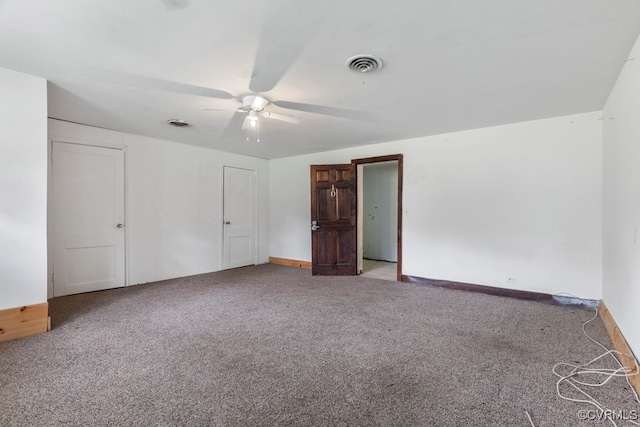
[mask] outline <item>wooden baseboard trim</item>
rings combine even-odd
[[[269,257],[269,263],[273,264],[282,265],[300,268],[307,269],[311,269],[312,267],[311,262],[283,258],[273,257]]]
[[[8,309],[0,310],[0,342],[21,338],[47,332],[50,328],[50,319],[48,315],[48,302],[26,306]]]
[[[430,279],[414,276],[402,275],[402,282],[408,282],[417,284],[478,293],[534,301],[563,306],[571,306],[593,310],[595,309],[597,301],[576,298],[557,296],[550,294],[504,288],[442,280]]]
[[[620,355],[618,358],[621,364],[626,367],[633,369],[636,365],[634,360],[635,356],[619,328],[612,315],[606,306],[604,301],[600,300],[599,307],[599,315],[612,342],[614,350],[632,356],[628,357]],[[640,393],[640,374],[629,376],[629,381],[639,395]]]
[[[502,288],[480,285],[458,282],[423,278],[415,276],[402,275],[402,281],[424,285],[440,287],[451,289],[487,294],[491,295],[508,297],[520,299],[549,302],[554,302],[553,296],[549,294]]]

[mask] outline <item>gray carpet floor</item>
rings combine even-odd
[[[536,426],[610,425],[603,421],[582,421],[577,412],[590,407],[556,397],[556,378],[550,370],[558,362],[587,362],[602,351],[582,335],[581,325],[593,315],[588,310],[424,286],[357,277],[315,278],[307,270],[271,265],[251,267],[50,300],[51,333],[0,344],[0,426],[506,426],[530,426],[525,408]],[[593,392],[613,409],[638,410],[627,384],[620,378]],[[599,319],[587,326],[589,333],[604,344],[611,345]]]

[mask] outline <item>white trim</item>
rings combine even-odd
[[[95,141],[83,139],[76,138],[53,136],[51,136],[48,138],[54,142],[60,142],[81,145],[93,146],[102,148],[117,149],[123,149],[126,147],[124,143],[120,142],[115,142],[100,140],[102,141]]]
[[[124,287],[128,287],[130,283],[129,276],[129,258],[130,254],[129,243],[129,204],[129,182],[128,177],[129,173],[128,162],[128,147],[124,146],[122,149],[123,153],[124,171],[124,208],[125,240],[124,244],[125,258],[125,268]]]
[[[224,173],[225,163],[221,161],[220,164],[219,178],[220,188],[219,204],[220,210],[220,216],[221,220],[219,225],[220,229],[220,259],[219,270],[224,270],[225,262],[225,244],[224,240],[225,236],[224,231],[224,220],[225,222],[224,213]]]
[[[47,299],[53,298],[53,254],[52,247],[53,241],[52,230],[53,220],[52,222],[53,200],[53,139],[48,138],[47,167],[48,168],[47,173]]]

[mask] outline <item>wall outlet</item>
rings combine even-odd
[[[507,278],[507,282],[510,283],[516,283],[518,282],[518,278],[515,276],[508,276]]]

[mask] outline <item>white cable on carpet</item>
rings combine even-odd
[[[568,363],[559,363],[553,366],[552,372],[560,378],[556,384],[556,391],[559,397],[566,400],[590,404],[596,407],[600,414],[615,414],[621,411],[613,411],[607,408],[579,386],[590,387],[599,387],[604,385],[615,377],[624,377],[633,392],[636,402],[640,405],[640,399],[636,391],[629,381],[629,377],[638,374],[640,368],[637,361],[633,355],[629,355],[615,350],[610,350],[604,345],[593,338],[586,332],[585,326],[595,320],[599,314],[596,306],[594,316],[590,319],[583,323],[582,328],[583,332],[587,338],[605,350],[604,353],[587,363],[582,365],[576,365]],[[591,368],[590,365],[607,356],[611,356],[621,368],[617,369],[597,368]],[[571,386],[585,397],[585,399],[578,399],[562,395],[560,387],[563,382]],[[579,375],[586,375],[605,376],[603,381],[591,383],[577,380],[575,377]],[[624,356],[634,361],[635,367],[631,368],[625,368],[617,356]],[[569,367],[573,370],[567,375],[559,374],[556,369],[561,366]],[[614,426],[618,426],[612,416],[610,416],[605,416]],[[635,425],[640,425],[636,420],[626,419],[631,423]]]
[[[532,420],[532,419],[528,411],[525,409],[524,411],[532,427],[536,427]]]

